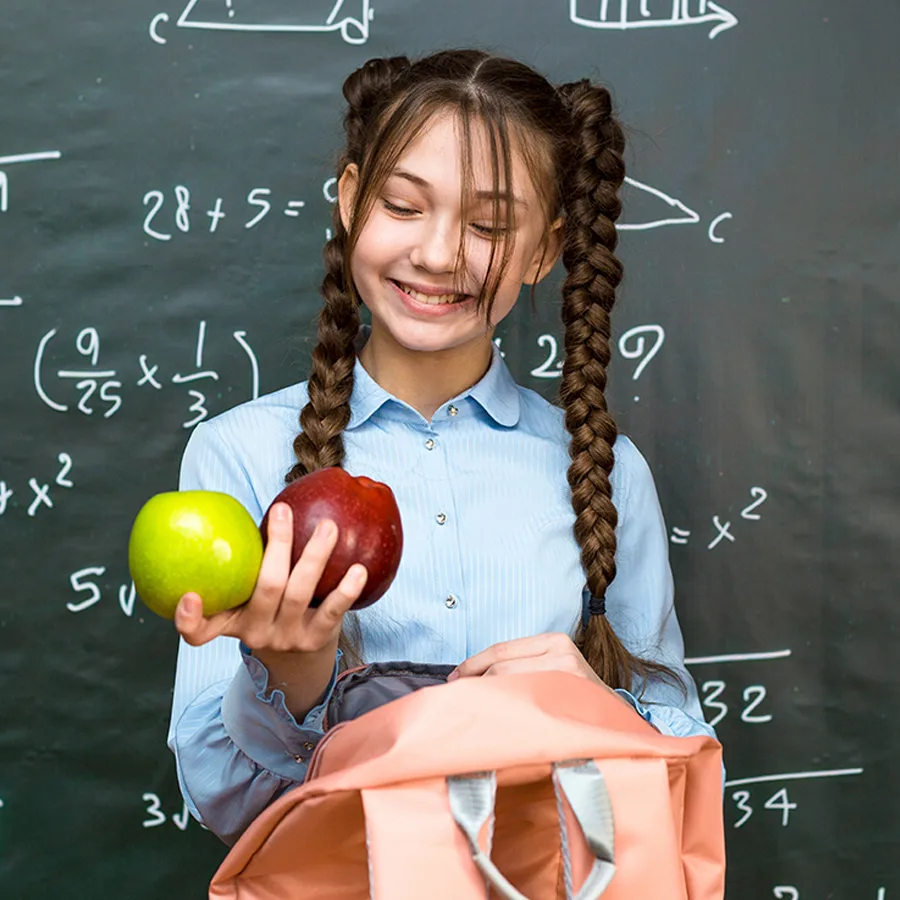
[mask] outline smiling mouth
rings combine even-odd
[[[391,279],[392,283],[408,295],[418,302],[427,305],[446,305],[463,302],[467,300],[472,299],[471,295],[458,293],[435,295],[421,293],[398,281]]]

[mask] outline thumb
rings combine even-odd
[[[174,622],[177,629],[187,642],[193,645],[202,644],[201,633],[204,624],[202,600],[198,593],[188,592],[181,597],[175,609]]]

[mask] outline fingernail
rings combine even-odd
[[[315,530],[315,536],[326,540],[332,537],[336,526],[329,520],[323,520],[318,523]]]
[[[453,670],[447,677],[447,682],[455,680],[460,676],[457,670]]]
[[[288,518],[289,508],[286,503],[276,503],[272,509],[272,514],[273,518],[280,521],[284,521]]]
[[[185,613],[190,616],[195,616],[200,609],[200,601],[195,597],[189,597],[184,601],[183,608]]]

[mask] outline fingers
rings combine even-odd
[[[361,595],[367,581],[368,575],[367,569],[362,564],[354,564],[347,572],[341,582],[325,599],[315,611],[315,614],[309,625],[311,635],[324,642],[331,638],[340,628],[345,614]]]
[[[311,614],[310,605],[314,592],[336,543],[338,534],[336,525],[328,519],[318,523],[296,562],[291,569],[291,548],[293,537],[290,510],[287,506],[287,534],[281,533],[282,518],[277,521],[275,536],[277,547],[267,546],[266,557],[273,548],[271,560],[265,557],[246,619],[238,623],[239,635],[250,647],[283,651],[320,649],[320,645],[310,641],[307,626]]]
[[[277,616],[291,568],[291,557],[293,538],[292,511],[286,503],[276,503],[270,509],[267,525],[267,543],[254,590],[249,601],[241,606],[207,617],[203,617],[201,597],[195,593],[184,594],[176,608],[175,625],[182,637],[191,645],[198,646],[222,635],[237,637],[249,643],[263,639]]]
[[[311,600],[338,539],[338,528],[332,520],[323,520],[317,527],[291,573],[286,586],[277,618],[278,644],[290,640],[297,649],[317,650],[334,639],[341,626],[343,616],[360,595],[367,579],[367,572],[364,566],[357,564],[350,567],[337,587],[316,607],[310,607]]]
[[[453,678],[483,675],[492,667],[513,660],[524,658],[531,658],[549,653],[566,653],[570,644],[574,649],[574,645],[567,634],[546,633],[494,644],[464,661],[456,668]]]
[[[535,656],[521,657],[493,664],[483,674],[487,676],[513,674],[524,672],[547,671],[561,671],[581,675],[585,674],[575,657],[569,654],[559,655],[546,653]]]
[[[338,586],[316,609],[309,606],[338,538],[338,528],[332,520],[320,521],[295,564],[291,567],[293,532],[291,509],[286,504],[277,503],[270,510],[267,529],[268,541],[253,594],[248,602],[235,609],[203,617],[201,598],[195,593],[186,594],[179,602],[175,616],[176,627],[187,642],[195,646],[205,643],[220,635],[236,637],[255,649],[281,651],[317,651],[333,639],[340,630],[343,616],[359,597],[367,581],[367,571],[363,565],[352,565]]]
[[[255,588],[252,597],[254,618],[260,621],[271,621],[277,614],[291,569],[291,556],[293,540],[292,509],[285,503],[275,503],[269,512],[267,527],[267,543]]]
[[[283,604],[285,613],[295,615],[302,612],[308,607],[314,592],[337,542],[338,528],[332,520],[322,520],[318,524],[286,580],[286,585],[282,580],[281,589],[284,595]]]

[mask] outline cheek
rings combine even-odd
[[[375,237],[372,231],[363,232],[353,251],[350,268],[354,280],[358,285],[361,281],[369,281],[380,277],[390,260],[390,254],[388,250],[391,244],[381,236]]]

